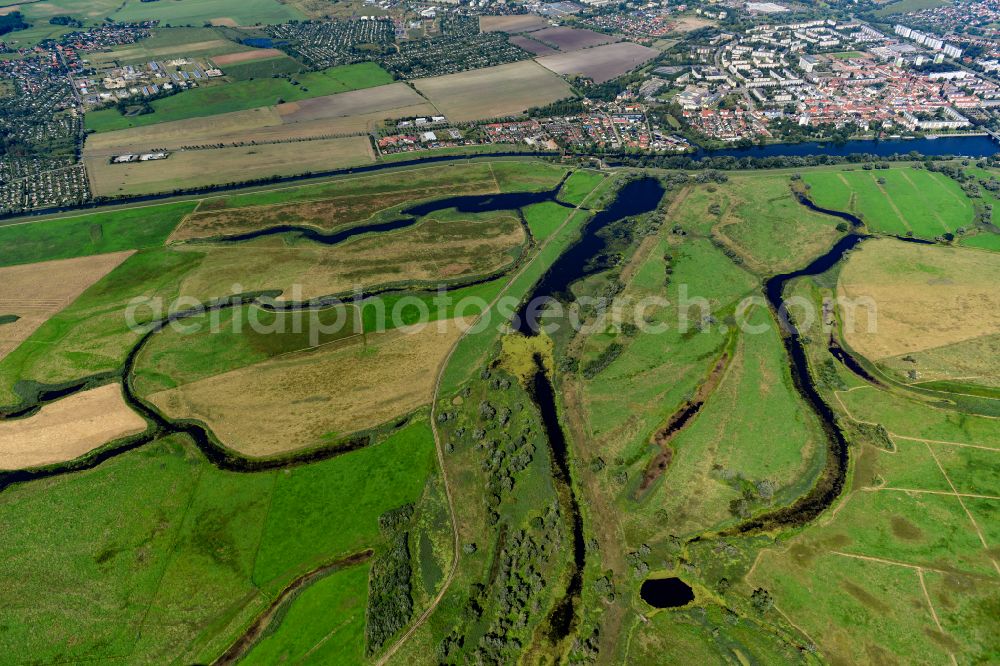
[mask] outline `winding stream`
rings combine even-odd
[[[599,232],[611,224],[627,217],[655,211],[666,190],[657,179],[647,177],[629,182],[619,190],[613,202],[604,210],[596,214],[583,227],[580,238],[556,259],[521,305],[513,321],[516,331],[531,337],[539,333],[539,304],[554,299],[570,299],[570,284],[608,268],[608,258],[601,256],[608,244]],[[573,561],[564,595],[556,601],[548,617],[549,639],[554,645],[569,636],[577,621],[576,608],[582,592],[586,552],[581,511],[572,482],[566,437],[559,420],[555,389],[540,357],[535,355],[536,368],[530,386],[530,394],[541,415],[542,423],[550,451],[553,476],[559,493],[561,509],[567,516],[571,530]]]
[[[340,303],[350,303],[374,296],[396,293],[415,293],[421,290],[410,285],[385,287],[340,297],[332,296],[299,303],[261,302],[262,298],[275,298],[280,292],[262,292],[238,295],[172,314],[149,324],[149,330],[132,346],[119,370],[92,375],[58,385],[36,387],[34,394],[23,399],[21,404],[0,410],[0,419],[28,418],[46,404],[112,381],[122,380],[125,402],[152,425],[143,433],[119,440],[74,460],[48,466],[21,470],[0,471],[0,492],[11,485],[95,467],[109,459],[173,434],[188,435],[211,463],[222,469],[241,472],[254,472],[316,462],[367,446],[370,442],[369,434],[357,435],[328,446],[272,458],[246,458],[219,443],[209,429],[198,421],[168,418],[136,394],[133,384],[136,359],[148,342],[170,324],[208,313],[252,304],[267,309],[288,312],[313,310]],[[468,213],[514,210],[536,203],[550,201],[574,209],[555,198],[568,174],[554,189],[538,192],[454,196],[418,204],[405,209],[403,213],[411,217],[380,225],[367,225],[328,235],[306,227],[273,227],[227,239],[235,241],[294,231],[326,244],[341,242],[356,235],[390,230],[415,224],[418,218],[435,211],[453,208]],[[477,276],[450,284],[451,289],[467,287],[493,280],[516,266],[512,265],[500,272],[486,276]]]
[[[806,494],[789,506],[755,517],[724,533],[744,533],[773,528],[800,525],[812,520],[830,506],[843,489],[848,469],[848,443],[837,424],[834,412],[822,397],[810,373],[807,352],[800,333],[789,317],[784,292],[788,283],[798,278],[821,275],[837,264],[851,250],[868,237],[857,231],[864,226],[862,220],[849,213],[823,208],[816,205],[803,194],[797,193],[798,201],[811,210],[847,221],[853,226],[854,231],[840,238],[828,251],[799,270],[773,276],[764,282],[764,292],[769,305],[781,328],[783,344],[788,356],[793,384],[806,403],[818,417],[827,439],[830,456],[817,484]]]

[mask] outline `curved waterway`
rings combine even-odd
[[[413,226],[423,217],[432,213],[450,209],[469,214],[515,210],[538,203],[551,202],[572,209],[573,207],[558,200],[557,195],[565,178],[554,189],[540,192],[523,192],[477,195],[463,195],[434,200],[403,209],[400,218],[386,222],[355,226],[340,231],[324,232],[309,226],[291,225],[279,225],[249,232],[206,239],[215,242],[242,242],[275,235],[292,234],[323,245],[336,245],[352,238],[367,234],[389,232]]]
[[[532,337],[539,332],[538,317],[538,303],[556,298],[571,299],[569,288],[574,282],[608,268],[608,259],[602,255],[608,244],[599,232],[611,224],[629,217],[655,211],[665,192],[664,186],[655,178],[643,178],[628,183],[619,190],[614,200],[607,208],[593,216],[583,227],[580,238],[555,260],[516,313],[513,323],[516,331]],[[565,592],[556,602],[548,617],[549,640],[554,644],[569,636],[576,623],[576,609],[582,590],[586,553],[581,512],[572,481],[566,437],[559,420],[555,390],[540,357],[535,356],[536,369],[530,386],[530,394],[540,413],[551,456],[552,474],[559,492],[561,510],[567,517],[572,539],[572,567]]]
[[[822,397],[809,371],[807,352],[800,333],[794,323],[790,321],[783,292],[790,281],[803,277],[818,276],[831,269],[851,250],[868,237],[857,232],[863,225],[863,221],[849,213],[818,207],[803,194],[797,194],[799,202],[812,210],[848,221],[854,227],[855,231],[839,239],[828,251],[799,270],[773,276],[765,281],[764,290],[766,298],[781,327],[783,344],[786,350],[794,386],[806,403],[818,417],[828,441],[829,459],[819,480],[812,490],[789,506],[760,516],[743,523],[729,532],[748,532],[776,527],[804,524],[818,516],[838,497],[844,485],[848,468],[848,442],[837,425],[834,412]]]

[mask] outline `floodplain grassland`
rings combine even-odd
[[[845,341],[856,351],[906,383],[958,380],[962,383],[994,385],[1000,366],[992,349],[1000,332],[1000,298],[994,286],[1000,278],[1000,267],[992,254],[968,248],[916,244],[887,239],[869,240],[851,254],[840,274],[838,296],[860,304],[845,315]]]
[[[105,132],[245,110],[379,86],[392,83],[392,77],[374,62],[328,68],[320,71],[297,74],[291,79],[270,77],[204,86],[152,101],[153,113],[125,117],[114,108],[86,113],[86,128],[98,132]]]
[[[187,216],[171,237],[170,241],[238,234],[279,225],[300,225],[328,231],[371,219],[381,213],[389,214],[398,206],[449,196],[552,189],[566,171],[558,166],[528,160],[522,161],[473,162],[462,165],[445,165],[410,168],[402,172],[376,173],[352,177],[343,177],[319,183],[277,188],[246,194],[219,195],[203,199],[194,213]],[[405,173],[405,186],[400,185],[400,173]]]
[[[943,174],[912,167],[901,167],[879,170],[866,170],[853,168],[843,170],[820,170],[803,172],[803,179],[809,186],[808,195],[818,206],[852,213],[860,217],[871,231],[904,236],[909,234],[923,238],[934,238],[971,224],[973,217],[973,204],[958,184]]]
[[[997,536],[988,530],[997,498],[997,473],[1000,463],[1000,428],[996,420],[954,412],[867,385],[837,392],[834,404],[849,421],[883,425],[893,449],[864,443],[852,453],[854,471],[849,492],[832,514],[778,547],[763,552],[748,583],[768,587],[782,611],[797,623],[829,659],[864,660],[880,654],[900,655],[911,660],[974,663],[996,654],[994,609],[1000,601],[996,550]]]
[[[100,280],[129,257],[131,252],[119,252],[110,254],[11,266],[0,268],[0,311],[7,317],[16,317],[11,321],[7,321],[0,331],[0,359],[2,359],[54,315],[72,302],[89,287]]]
[[[130,329],[126,314],[130,301],[137,298],[162,299],[168,304],[178,297],[181,277],[199,263],[200,256],[193,253],[178,253],[159,250],[144,250],[133,255],[85,291],[69,305],[48,318],[33,334],[0,360],[0,404],[11,404],[19,401],[12,388],[19,382],[28,380],[52,384],[65,383],[93,373],[114,371],[122,365],[129,349],[138,341],[140,334]],[[141,308],[137,315],[137,323],[147,322],[152,315],[149,309]]]
[[[409,413],[430,402],[436,368],[463,329],[463,322],[444,320],[411,332],[400,330],[349,338],[340,343],[289,354],[150,395],[149,400],[171,418],[193,418],[206,423],[224,445],[246,456],[265,457],[328,444],[356,431],[366,430]]]
[[[426,422],[415,422],[367,448],[311,465],[261,473],[224,472],[210,465],[184,437],[172,437],[112,459],[94,469],[9,488],[0,497],[0,522],[24,538],[3,541],[0,568],[11,600],[0,611],[5,628],[4,647],[8,654],[31,654],[43,660],[93,661],[210,662],[219,656],[293,579],[326,564],[369,548],[384,547],[376,518],[386,511],[420,499],[433,466],[433,441]],[[337,641],[352,653],[365,649],[356,628],[339,633]],[[86,602],[66,596],[72,589],[87,589]],[[338,628],[332,622],[324,634]]]
[[[559,199],[564,202],[573,205],[579,205],[583,200],[606,176],[599,172],[583,169],[575,170],[563,185],[559,194]]]
[[[267,665],[298,659],[313,660],[317,663],[337,663],[345,666],[365,663],[365,618],[370,566],[365,564],[339,570],[310,585],[293,600],[276,628],[269,631],[239,663],[250,665],[255,664]]]
[[[811,211],[798,202],[792,192],[788,176],[756,174],[734,176],[724,185],[716,186],[720,200],[715,202],[722,214],[714,231],[743,258],[749,267],[764,275],[782,273],[803,265],[806,258],[815,257],[825,252],[839,235],[836,227],[839,220]]]
[[[368,138],[359,136],[330,139],[318,139],[305,144],[298,142],[180,151],[172,152],[166,160],[112,164],[103,156],[88,156],[85,160],[93,191],[100,196],[139,195],[242,182],[275,176],[287,176],[326,171],[369,163],[374,159]]]
[[[443,211],[425,224],[392,234],[358,238],[343,247],[328,247],[302,240],[289,246],[280,238],[263,239],[247,244],[144,250],[135,255],[54,316],[0,362],[0,405],[18,402],[12,386],[20,380],[57,383],[118,368],[139,335],[128,328],[125,313],[131,300],[140,297],[172,304],[178,296],[206,299],[229,296],[237,283],[243,282],[238,291],[288,289],[296,282],[306,287],[299,297],[326,295],[360,286],[366,289],[389,282],[462,277],[462,270],[482,275],[504,267],[523,251],[524,233],[513,214],[455,216]],[[362,198],[367,186],[375,197],[390,195],[401,173],[418,191],[412,195],[419,200],[432,199],[440,186],[451,183],[474,191],[499,187],[505,191],[550,189],[559,181],[565,170],[534,160],[411,168],[359,177],[338,178],[296,186],[255,190],[208,199],[202,208],[215,209],[298,201],[355,192]],[[172,211],[170,216],[151,215],[149,242],[161,242],[180,216],[194,207],[194,201],[59,218],[11,227],[0,227],[0,235],[10,233],[42,251],[50,239],[59,240],[59,229],[88,228],[87,220],[120,221],[114,235],[105,232],[104,241],[130,247],[124,240],[143,227],[139,222],[144,211]],[[137,310],[138,324],[154,315],[148,306]],[[391,262],[401,258],[416,272],[405,273]],[[4,334],[20,324],[15,322],[4,326]],[[488,294],[496,284],[483,285]],[[338,261],[353,256],[353,264]],[[26,255],[18,260],[43,258]],[[147,235],[137,235],[145,245]],[[403,308],[404,320],[411,310]]]
[[[11,470],[52,464],[71,460],[116,439],[144,431],[147,425],[145,420],[132,411],[124,401],[120,385],[109,384],[104,386],[79,393],[43,407],[37,414],[24,418],[0,422],[0,470]]]
[[[530,107],[541,106],[572,95],[572,89],[563,79],[530,60],[442,76],[414,80],[412,85],[452,122],[462,122],[518,115]]]
[[[239,243],[202,243],[178,246],[178,251],[203,257],[198,270],[192,271],[182,280],[181,293],[200,301],[232,294],[232,284],[239,284],[242,291],[282,290],[284,299],[297,300],[332,295],[350,295],[354,290],[407,285],[432,287],[450,282],[489,275],[512,265],[524,252],[527,238],[518,218],[511,212],[469,214],[440,211],[424,218],[414,226],[397,231],[366,235],[330,247],[286,234],[282,237],[267,237]]]
[[[196,204],[191,201],[165,204],[154,204],[96,212],[73,213],[63,216],[40,220],[27,219],[24,223],[0,225],[0,266],[32,263],[155,247],[161,245],[185,215],[194,210]]]

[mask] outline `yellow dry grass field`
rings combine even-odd
[[[307,240],[288,245],[282,238],[274,237],[236,244],[197,244],[177,247],[206,255],[199,267],[185,278],[180,287],[180,293],[205,300],[230,294],[232,285],[239,284],[242,291],[283,289],[289,295],[294,284],[300,290],[294,298],[310,298],[351,292],[356,288],[366,288],[393,283],[426,282],[489,274],[510,264],[520,253],[526,238],[519,220],[513,216],[488,214],[463,220],[439,221],[430,216],[416,226],[395,232],[365,236],[333,246],[322,246]]]
[[[435,109],[405,84],[398,83],[321,97],[298,102],[219,114],[89,135],[85,147],[85,157],[107,157],[129,152],[140,152],[157,148],[176,149],[193,146],[262,142],[324,137],[365,132],[378,126],[386,119],[435,114]]]
[[[26,418],[0,422],[0,469],[9,470],[45,465],[72,460],[113,440],[144,431],[147,423],[125,403],[120,385],[111,384],[74,395],[44,406],[36,415]]]
[[[533,31],[549,27],[549,23],[540,16],[529,14],[522,15],[494,16],[480,16],[479,20],[481,32],[501,32],[516,33]]]
[[[0,360],[12,351],[50,317],[67,306],[89,287],[109,273],[131,255],[132,251],[122,252],[0,268],[0,315],[16,315],[20,317],[17,321],[0,326]]]
[[[101,195],[143,194],[243,181],[272,176],[293,175],[331,170],[368,163],[375,159],[367,136],[358,136],[297,142],[192,150],[172,152],[168,159],[124,164],[110,164],[106,157],[87,157],[85,161],[94,194]]]
[[[488,177],[482,180],[369,194],[354,194],[313,201],[277,204],[241,208],[198,211],[187,216],[173,233],[168,242],[235,235],[282,225],[308,226],[323,231],[330,231],[369,219],[377,212],[408,202],[457,194],[468,195],[494,193],[498,192],[494,178]]]
[[[248,456],[269,456],[318,445],[344,435],[372,427],[415,410],[431,401],[437,368],[462,331],[464,322],[453,320],[432,323],[415,332],[396,330],[367,336],[363,343],[360,336],[350,341],[282,357],[201,380],[152,395],[150,401],[171,417],[199,419],[207,424],[225,445]]]
[[[849,318],[845,319],[845,336],[848,343],[861,354],[875,360],[937,348],[1000,332],[1000,268],[993,254],[972,249],[913,244],[889,239],[869,240],[852,254],[841,272],[838,297],[842,299],[871,299],[878,313],[873,318],[866,307],[849,308],[855,312],[853,326]]]
[[[216,18],[212,18],[209,23],[214,26],[234,27],[238,27],[238,23],[235,19],[227,17],[220,17]]]
[[[573,95],[572,89],[564,80],[533,61],[528,60],[508,64],[442,76],[413,80],[414,85],[436,108],[452,122],[465,122],[474,120],[497,118],[520,114],[528,108],[544,105]]]
[[[242,52],[213,56],[212,61],[220,67],[231,64],[258,60],[279,57],[284,55],[284,52],[278,49],[270,48],[261,48]]]

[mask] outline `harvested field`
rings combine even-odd
[[[89,157],[85,160],[94,193],[98,195],[141,194],[169,191],[176,189],[244,181],[276,175],[294,175],[308,172],[329,170],[368,163],[374,159],[368,138],[364,136],[314,140],[307,143],[296,142],[173,152],[166,160],[111,165],[104,156]]]
[[[213,18],[209,20],[210,24],[214,26],[237,27],[238,25],[237,21],[231,18],[223,17],[218,18]]]
[[[239,283],[243,290],[283,289],[287,294],[296,285],[300,291],[294,298],[309,298],[352,291],[356,288],[404,282],[431,282],[492,273],[508,265],[519,255],[526,238],[519,220],[510,213],[486,214],[462,214],[461,220],[443,211],[426,218],[416,226],[395,232],[365,236],[333,246],[273,237],[237,244],[199,244],[189,246],[190,250],[206,255],[199,267],[181,282],[180,293],[203,300],[229,293],[231,284]]]
[[[869,241],[851,255],[840,275],[838,297],[854,299],[872,298],[877,308],[875,331],[869,332],[869,319],[865,307],[857,307],[853,327],[845,320],[845,339],[856,351],[873,360],[929,350],[1000,332],[1000,292],[995,288],[1000,280],[1000,269],[993,255],[975,250],[913,244],[887,239]]]
[[[403,82],[303,100],[279,105],[275,108],[284,124],[355,115],[415,106],[426,103],[424,99]]]
[[[220,67],[231,64],[284,56],[284,52],[278,49],[266,48],[216,56],[211,60]]]
[[[596,46],[618,41],[615,37],[590,30],[562,26],[543,29],[532,33],[531,38],[564,52],[572,51]]]
[[[553,54],[559,52],[557,50],[525,35],[514,35],[509,38],[509,42],[537,56],[541,56]]]
[[[537,59],[538,63],[551,71],[564,75],[577,75],[589,78],[596,83],[601,83],[621,75],[645,63],[659,54],[657,50],[629,42],[620,42],[572,52],[546,56]]]
[[[121,252],[0,268],[0,314],[17,315],[19,319],[0,328],[0,360],[12,351],[50,317],[71,303],[89,287],[109,273],[131,255],[131,251]]]
[[[149,400],[172,417],[204,420],[225,445],[249,456],[268,456],[317,445],[356,431],[366,429],[412,411],[431,400],[436,369],[462,331],[461,321],[449,320],[427,326],[416,332],[393,331],[351,339],[351,343],[301,352],[188,384],[152,395]]]
[[[187,146],[242,143],[325,137],[364,132],[382,123],[386,118],[429,115],[435,110],[405,84],[400,83],[315,98],[298,102],[219,114],[89,135],[85,147],[85,157],[107,157],[125,152],[138,152],[156,147],[174,150]]]
[[[528,32],[534,30],[538,30],[546,27],[550,24],[540,16],[527,14],[525,15],[495,16],[480,16],[480,30],[483,32],[506,32],[511,33]]]
[[[452,122],[459,122],[508,116],[518,114],[531,107],[544,105],[573,95],[572,90],[566,82],[535,62],[529,60],[504,65],[412,81],[417,89],[443,114]]]
[[[72,460],[110,441],[145,430],[146,422],[125,404],[119,384],[111,384],[80,393],[44,406],[36,415],[26,418],[0,422],[0,469],[9,470],[45,465]]]
[[[280,225],[310,226],[321,230],[328,231],[368,219],[377,212],[404,203],[422,199],[463,194],[481,194],[497,192],[496,183],[490,178],[478,182],[447,184],[437,186],[370,194],[354,194],[322,200],[232,209],[208,210],[189,215],[175,231],[170,240],[175,241],[239,234]]]

